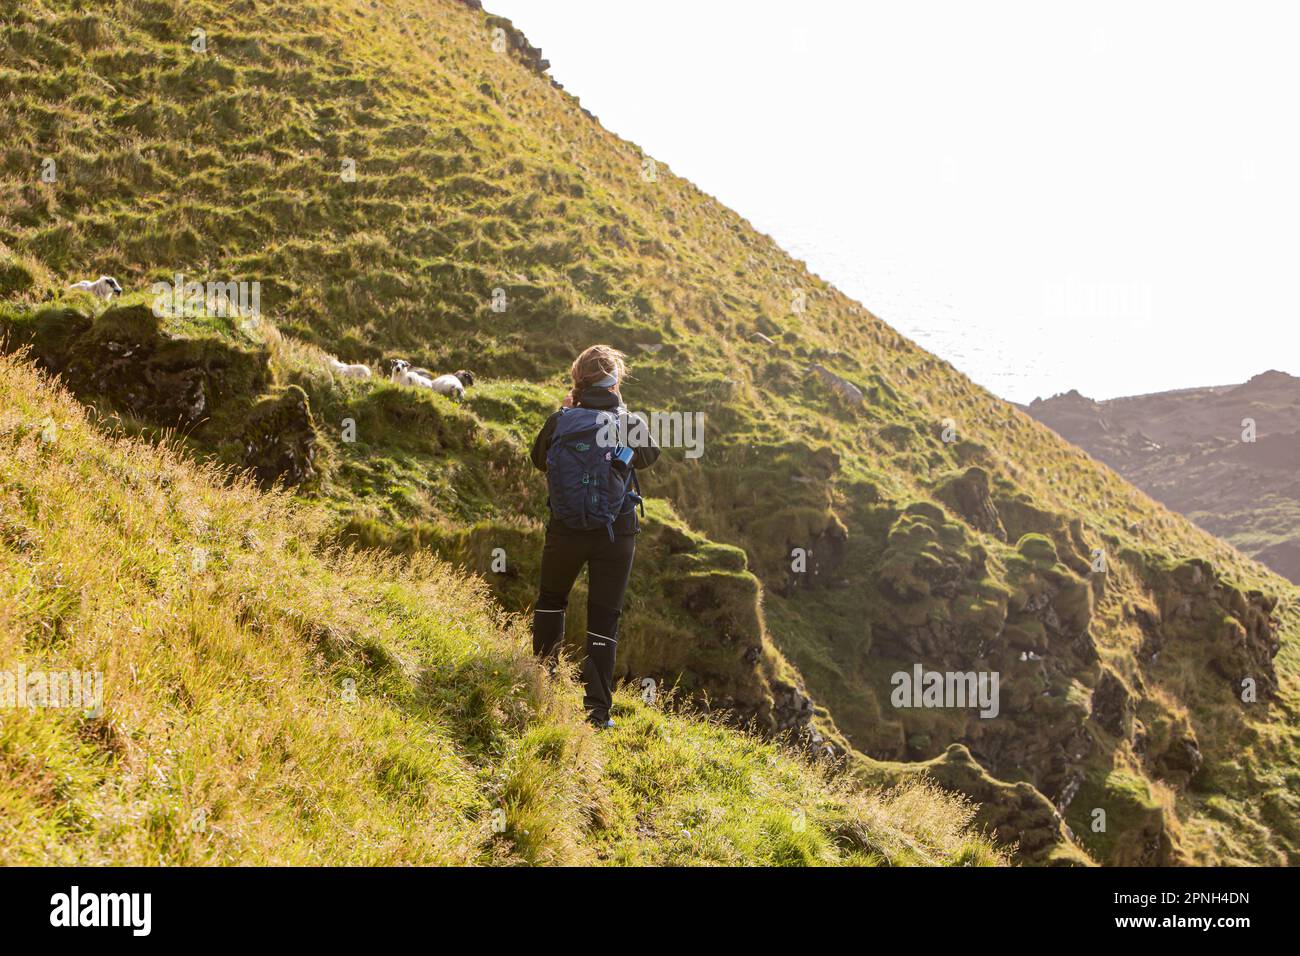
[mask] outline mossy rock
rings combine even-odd
[[[1045,796],[1028,783],[1008,783],[994,778],[975,759],[965,745],[953,744],[935,759],[908,766],[908,772],[924,775],[945,788],[965,795],[978,806],[975,822],[1002,846],[1015,845],[1017,862],[1030,865],[1091,865],[1088,856],[1075,843],[1057,811]]]
[[[898,602],[909,602],[929,596],[952,597],[963,589],[963,584],[983,573],[982,553],[972,547],[960,525],[947,521],[942,509],[929,502],[917,502],[907,506],[890,529],[877,575],[887,596]]]
[[[944,479],[936,489],[936,496],[971,526],[974,530],[991,535],[999,540],[1006,541],[1007,533],[990,493],[990,481],[988,473],[981,467],[971,467],[962,472]]]
[[[30,348],[33,356],[42,367],[55,372],[61,371],[70,357],[74,345],[86,335],[93,321],[90,315],[78,309],[65,306],[43,308],[33,313],[27,312],[0,313],[0,341],[10,350],[25,346]]]
[[[248,406],[269,382],[269,357],[264,349],[243,347],[220,337],[180,338],[165,333],[157,316],[143,303],[111,308],[94,319],[79,310],[60,307],[41,310],[32,317],[6,323],[15,332],[12,345],[29,344],[39,364],[61,376],[67,385],[83,399],[107,405],[104,410],[122,411],[149,425],[166,427],[203,425],[220,416],[224,406]]]
[[[1022,536],[1017,543],[1016,547],[1018,552],[1027,559],[1036,570],[1043,571],[1051,570],[1058,562],[1056,547],[1052,540],[1043,534],[1035,533],[1029,533]]]
[[[1173,849],[1166,829],[1163,809],[1154,796],[1146,779],[1121,770],[1094,769],[1086,774],[1070,805],[1067,817],[1076,836],[1095,858],[1106,865],[1127,866],[1169,865],[1173,861]],[[1104,817],[1095,813],[1104,810]]]
[[[1083,634],[1088,628],[1092,618],[1095,598],[1093,590],[1089,582],[1083,581],[1068,574],[1061,574],[1056,579],[1058,590],[1053,603],[1060,620],[1063,633],[1072,636]]]
[[[261,401],[249,412],[241,437],[243,449],[242,465],[249,470],[261,485],[266,486],[281,483],[292,486],[302,484],[316,477],[315,464],[318,440],[315,424],[306,394],[297,386],[288,386],[280,396]]]

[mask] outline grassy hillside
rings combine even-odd
[[[551,679],[533,662],[520,623],[497,610],[482,587],[431,556],[408,561],[330,548],[319,512],[184,462],[172,450],[102,433],[70,397],[12,358],[0,358],[0,660],[35,671],[99,670],[105,686],[103,713],[47,708],[6,710],[0,724],[0,864],[103,863],[455,864],[504,863],[994,864],[1003,859],[985,840],[965,830],[972,810],[928,786],[861,792],[769,742],[619,695],[616,730],[597,735],[582,719],[579,690],[567,674]]]
[[[705,453],[695,460],[672,448],[642,483],[652,502],[620,645],[622,677],[654,679],[718,714],[824,755],[846,755],[850,774],[870,783],[927,774],[980,802],[979,820],[1027,861],[1295,863],[1300,812],[1296,589],[1163,507],[845,298],[730,211],[608,131],[540,71],[539,54],[508,24],[456,0],[191,3],[131,0],[94,6],[48,0],[4,5],[0,89],[7,138],[0,151],[0,320],[9,338],[130,435],[176,428],[190,454],[292,484],[326,516],[321,535],[426,561],[428,550],[482,578],[508,612],[528,609],[539,559],[545,490],[524,459],[526,443],[558,401],[570,357],[596,340],[631,352],[635,379],[625,389],[634,410],[706,414]],[[968,709],[893,707],[890,675],[918,664],[935,671],[998,671],[1001,712],[987,721]],[[388,384],[335,381],[324,367],[326,351],[350,362],[402,356],[434,369],[472,368],[480,378],[465,407]],[[149,285],[179,273],[193,280],[260,282],[263,319],[151,315]],[[114,310],[59,292],[69,280],[113,273],[129,292]],[[1241,700],[1243,679],[1259,688],[1254,701]]]

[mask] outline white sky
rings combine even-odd
[[[511,18],[552,63],[551,73],[609,127],[741,213],[817,273],[1002,397],[1023,401],[1075,387],[1096,398],[1238,381],[1271,367],[1300,374],[1300,293],[1293,279],[1300,256],[1300,57],[1295,53],[1300,7],[1262,3],[1175,3],[909,2],[670,0],[484,0],[488,11]]]

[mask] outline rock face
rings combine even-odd
[[[1038,399],[1022,409],[1121,474],[1159,501],[1189,517],[1294,582],[1300,583],[1300,456],[1300,378],[1269,370],[1240,385],[1182,390],[1096,402],[1072,391],[1045,400]]]
[[[873,622],[870,657],[905,673],[915,666],[943,674],[998,674],[1000,685],[997,717],[988,720],[972,706],[883,706],[874,739],[853,738],[871,757],[928,762],[943,785],[995,806],[987,811],[1002,836],[1019,833],[1021,862],[1047,863],[1061,841],[1040,802],[1090,838],[1084,842],[1100,863],[1153,865],[1178,861],[1179,850],[1165,823],[1165,810],[1141,776],[1099,772],[1108,754],[1130,742],[1146,774],[1176,789],[1191,786],[1205,762],[1193,728],[1152,702],[1151,686],[1180,681],[1186,673],[1219,675],[1224,696],[1253,687],[1261,701],[1277,693],[1277,679],[1272,662],[1279,645],[1274,598],[1241,591],[1226,583],[1209,563],[1195,559],[1170,567],[1150,566],[1134,551],[1117,558],[1141,575],[1154,608],[1133,608],[1131,615],[1146,636],[1135,669],[1121,673],[1103,663],[1093,632],[1095,598],[1105,592],[1107,574],[1093,572],[1076,522],[1042,523],[1045,532],[1022,533],[1012,557],[1001,557],[1006,572],[1002,586],[990,580],[988,559],[969,528],[995,535],[1002,524],[991,521],[1000,511],[985,474],[972,468],[945,485],[942,493],[965,524],[956,522],[939,506],[919,501],[898,512],[890,526],[877,571],[880,593],[891,603],[886,619]],[[1090,829],[1098,810],[1109,820],[1100,836]],[[957,765],[938,774],[936,761]],[[942,745],[959,741],[960,753]],[[1017,513],[1018,525],[1032,519]]]
[[[250,413],[242,435],[245,465],[263,487],[281,483],[292,486],[304,483],[315,477],[314,463],[317,451],[317,432],[306,395],[298,386],[289,386],[280,397],[261,401]]]
[[[1199,747],[1199,743],[1190,728],[1182,727],[1176,731],[1165,749],[1151,760],[1154,772],[1162,779],[1176,786],[1185,786],[1200,770],[1204,762],[1204,758]]]
[[[550,67],[549,61],[543,58],[541,50],[530,43],[522,32],[507,18],[498,16],[487,16],[487,24],[489,28],[502,30],[507,40],[509,50],[517,57],[526,68],[540,75],[545,74]]]
[[[988,584],[982,549],[968,540],[966,533],[933,505],[915,504],[904,511],[891,530],[881,569],[882,589],[897,605],[898,624],[876,630],[873,652],[908,667],[917,663],[934,672],[998,674],[999,705],[991,720],[974,708],[935,710],[905,708],[892,710],[893,745],[884,737],[870,753],[881,757],[923,759],[936,755],[923,744],[939,722],[945,728],[937,738],[961,741],[990,773],[1003,779],[1024,779],[1050,799],[1064,803],[1091,749],[1086,725],[1090,715],[1076,688],[1091,682],[1097,656],[1089,631],[1092,611],[1091,586],[1059,562],[1055,543],[1043,535],[1026,535],[1018,544],[1019,559],[1009,566],[1011,594]]]
[[[1275,697],[1279,686],[1273,660],[1280,647],[1279,624],[1273,616],[1278,600],[1255,591],[1244,593],[1221,579],[1209,562],[1193,558],[1170,569],[1153,569],[1148,576],[1157,603],[1157,613],[1139,617],[1145,636],[1140,653],[1146,664],[1155,663],[1162,653],[1195,654],[1203,659],[1237,696],[1251,688],[1259,699]]]
[[[1119,677],[1111,670],[1103,668],[1092,695],[1091,707],[1092,719],[1102,729],[1116,737],[1127,739],[1132,736],[1134,706],[1130,694]]]
[[[797,672],[786,663],[769,638],[762,609],[762,586],[750,570],[743,550],[712,543],[681,525],[658,522],[645,526],[638,547],[638,590],[642,600],[664,600],[688,611],[690,621],[681,632],[654,634],[643,629],[620,656],[620,666],[632,680],[648,675],[679,679],[681,689],[693,695],[694,704],[762,734],[787,740],[818,757],[840,757],[845,751],[843,739],[823,710],[819,712]]]
[[[828,523],[819,531],[797,542],[787,539],[786,554],[794,554],[796,548],[804,547],[804,553],[800,563],[791,562],[791,569],[784,587],[778,589],[780,593],[787,595],[800,588],[810,589],[836,586],[840,583],[836,573],[844,559],[848,541],[848,531],[837,517],[832,515]]]
[[[695,704],[766,735],[792,739],[819,753],[838,755],[844,751],[812,724],[817,711],[798,675],[781,661],[768,639],[761,608],[761,585],[747,568],[743,551],[702,546],[699,538],[676,528],[659,526],[645,530],[641,574],[659,572],[663,596],[689,613],[690,631],[673,640],[679,646],[669,656],[643,633],[619,660],[629,678],[655,672],[666,677],[675,672],[687,678],[686,690],[703,689]],[[677,667],[659,670],[675,656],[680,662]]]

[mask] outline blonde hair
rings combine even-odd
[[[614,375],[621,385],[627,371],[626,356],[622,352],[607,345],[593,345],[584,350],[574,361],[570,370],[574,388],[576,390],[588,387],[610,375]]]

